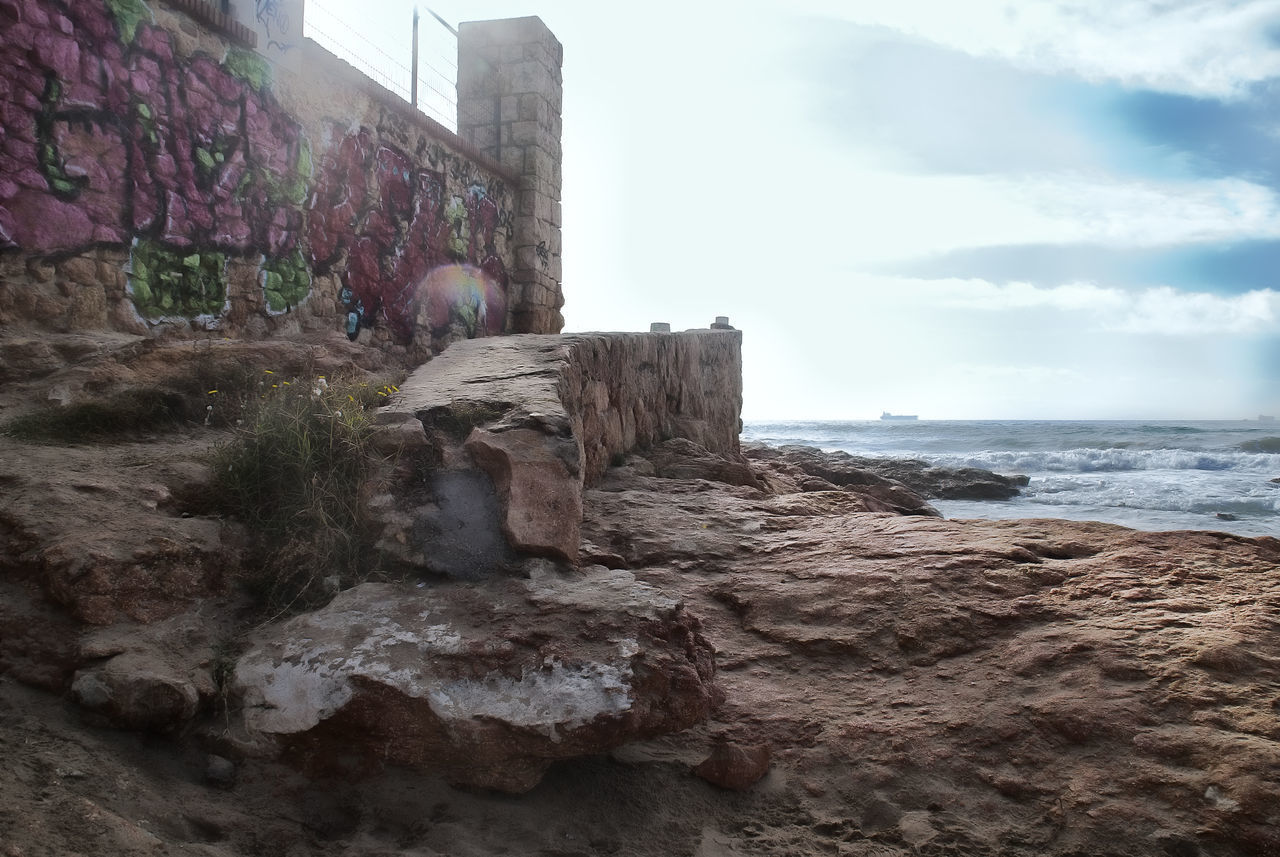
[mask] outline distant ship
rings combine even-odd
[[[918,415],[897,415],[884,411],[879,418],[884,421],[911,421],[918,420]]]
[[[1258,422],[1275,422],[1277,418],[1273,415],[1261,415],[1261,413],[1258,417]]]

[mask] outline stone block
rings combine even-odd
[[[459,24],[459,38],[460,52],[463,46],[478,45],[500,45],[539,42],[554,46],[560,44],[542,20],[534,15],[529,17],[467,22]]]
[[[71,295],[68,323],[72,330],[93,329],[103,329],[108,327],[107,303],[105,290],[99,283],[80,287]]]
[[[524,153],[522,148],[513,146],[505,146],[501,149],[500,162],[503,167],[517,173],[522,173],[524,168]]]
[[[544,268],[549,264],[549,260],[545,260],[539,256],[537,247],[526,245],[517,247],[515,253],[515,258],[517,269],[523,269],[536,270],[540,268]]]
[[[77,285],[91,285],[98,282],[98,272],[96,260],[82,256],[75,256],[64,261],[58,266],[61,278]]]
[[[511,132],[511,142],[523,146],[536,146],[540,141],[543,132],[536,121],[525,120],[512,122],[510,126]]]
[[[553,54],[552,46],[540,41],[527,43],[521,46],[521,58],[536,62],[550,70],[558,65]]]
[[[534,246],[547,239],[547,231],[540,226],[540,221],[533,217],[521,217],[516,220],[513,238],[516,247],[523,245]]]
[[[496,149],[499,141],[499,134],[498,127],[494,125],[477,125],[470,129],[470,137],[467,139],[475,146],[483,150],[492,149]]]
[[[550,203],[550,212],[549,219],[553,226],[558,228],[562,226],[562,203],[557,200]]]
[[[519,102],[518,119],[535,121],[541,126],[547,126],[551,120],[551,113],[548,101],[536,94],[528,93],[519,96]]]
[[[555,166],[555,160],[548,151],[538,145],[531,145],[526,148],[525,157],[525,173],[545,177],[549,180],[552,178]],[[513,138],[516,143],[525,142],[519,139],[519,130],[523,125],[527,131],[529,125],[537,129],[536,123],[520,122],[513,125]],[[540,135],[546,133],[540,130],[534,130],[535,134]]]
[[[503,123],[515,122],[519,116],[519,108],[520,98],[516,95],[504,94],[501,96],[499,116],[499,120]]]
[[[565,455],[575,449],[573,442],[549,436],[533,429],[515,429],[499,433],[475,428],[466,442],[466,449],[493,481],[503,512],[503,530],[512,546],[519,551],[577,561],[582,513],[581,478],[566,465]]]
[[[562,87],[557,84],[547,68],[539,63],[530,61],[523,61],[499,69],[498,77],[507,92],[518,94],[534,93],[550,100]]]

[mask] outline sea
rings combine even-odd
[[[1248,536],[1280,536],[1280,483],[1272,481],[1280,477],[1280,423],[1273,421],[868,421],[758,421],[745,423],[741,439],[773,445],[800,444],[862,456],[921,459],[932,464],[951,467],[972,466],[1004,474],[1025,474],[1031,480],[1020,496],[1008,501],[930,501],[947,518],[1059,518],[1110,522],[1141,530],[1213,530]]]

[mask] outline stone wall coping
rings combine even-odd
[[[213,0],[165,0],[168,6],[176,10],[183,12],[234,42],[251,49],[257,49],[258,34],[230,16],[222,12]]]
[[[520,188],[521,174],[506,167],[443,125],[412,106],[406,99],[382,85],[308,36],[303,41],[303,50],[310,55],[304,56],[304,63],[324,63],[375,100],[394,110],[432,137],[485,169],[510,183],[513,188]]]

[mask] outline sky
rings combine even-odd
[[[1280,0],[665,0],[628,4],[575,0],[432,0],[429,7],[450,22],[538,14],[564,44],[563,284],[567,330],[645,330],[656,320],[678,329],[707,326],[719,314],[744,331],[744,419],[867,419],[885,410],[936,419],[1235,419],[1280,413]],[[413,0],[307,0],[402,42]]]

